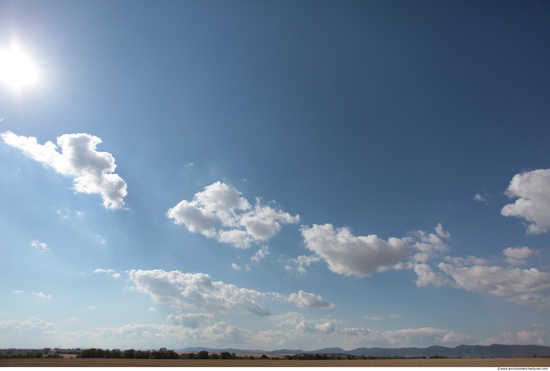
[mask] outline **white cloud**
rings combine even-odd
[[[298,257],[295,259],[289,259],[288,264],[283,268],[290,272],[294,270],[302,274],[307,274],[307,269],[305,268],[313,263],[321,261],[323,259],[317,255],[303,255]]]
[[[99,137],[84,133],[72,134],[64,134],[57,138],[57,146],[50,141],[40,145],[36,138],[16,135],[9,130],[0,134],[5,143],[19,149],[29,157],[43,164],[52,168],[57,172],[65,176],[73,177],[74,190],[80,193],[101,195],[105,207],[109,209],[120,209],[124,204],[123,198],[127,195],[127,186],[124,180],[118,175],[114,173],[116,166],[114,157],[109,152],[99,152],[95,149],[102,141]],[[62,152],[57,152],[59,147]]]
[[[184,314],[170,315],[166,317],[167,321],[175,325],[179,325],[184,327],[193,328],[198,328],[201,323],[205,323],[209,322],[214,318],[213,314],[209,313],[188,313]]]
[[[329,334],[334,332],[335,331],[335,327],[334,323],[330,322],[319,323],[321,324],[316,324],[314,328],[316,332],[325,334]]]
[[[511,302],[529,307],[550,309],[550,273],[540,271],[535,268],[525,269],[495,266],[481,265],[472,265],[472,266],[443,263],[439,263],[438,267],[443,272],[451,279],[454,287],[463,289],[474,292],[488,293],[497,297],[502,297]]]
[[[93,273],[101,273],[110,274],[111,276],[112,277],[116,279],[121,277],[121,274],[112,269],[104,269],[98,268],[94,270]]]
[[[127,273],[138,290],[149,295],[154,302],[168,305],[179,310],[183,310],[193,307],[211,311],[238,311],[249,312],[259,315],[270,315],[270,310],[260,303],[266,295],[257,291],[238,287],[218,281],[213,281],[209,275],[200,273],[193,274],[176,271],[169,272],[162,270],[132,270]]]
[[[41,292],[32,292],[32,295],[37,298],[41,300],[48,301],[54,300],[51,294],[44,294],[44,293],[40,291]]]
[[[0,328],[6,331],[11,330],[11,331],[24,332],[36,330],[44,331],[48,330],[52,330],[56,327],[54,323],[45,321],[35,317],[32,317],[28,320],[14,320],[0,321]]]
[[[450,232],[444,230],[444,229],[441,223],[439,223],[435,228],[435,230],[438,236],[446,239],[450,239],[451,237]]]
[[[235,263],[231,263],[232,268],[237,271],[245,270],[246,271],[250,271],[251,269],[248,264],[246,264],[243,266],[239,266],[239,265]]]
[[[260,241],[265,241],[269,239],[281,230],[281,224],[293,224],[299,222],[299,216],[293,216],[280,210],[276,210],[266,205],[259,205],[259,199],[257,199],[257,204],[252,210],[242,215],[239,220],[239,225],[243,226],[248,234],[255,240]]]
[[[418,347],[429,346],[437,344],[448,345],[455,345],[467,343],[472,340],[468,335],[449,330],[430,327],[413,328],[385,331],[380,331],[362,327],[354,327],[350,328],[342,328],[337,332],[345,337],[343,342],[353,346],[360,344],[371,346],[394,347],[403,347],[414,346]]]
[[[221,343],[225,343],[229,342],[234,343],[241,343],[245,341],[251,334],[250,332],[229,324],[223,321],[221,321],[214,324],[203,329],[200,335],[201,337],[210,341]]]
[[[302,226],[301,231],[307,249],[313,251],[325,260],[330,270],[336,273],[351,276],[364,277],[389,269],[411,253],[412,248],[406,239],[390,238],[386,241],[374,235],[362,236],[354,236],[348,228],[340,228],[335,230],[331,224],[324,225]]]
[[[286,336],[285,337],[289,339],[301,336],[305,334],[310,334],[314,333],[321,334],[332,334],[336,329],[334,321],[326,320],[314,320],[308,319],[302,314],[294,312],[289,312],[282,315],[273,316],[272,320],[280,327],[285,328],[286,332]]]
[[[299,292],[290,294],[288,298],[289,302],[303,308],[329,308],[334,306],[333,304],[324,300],[321,296],[309,293],[299,290]]]
[[[536,252],[528,247],[510,247],[503,250],[503,253],[506,257],[506,261],[511,264],[516,265],[522,265],[527,264],[525,260],[532,256]]]
[[[151,313],[157,312],[157,309],[154,307],[149,307],[147,311]]]
[[[33,248],[37,251],[43,253],[47,252],[49,249],[47,244],[43,242],[41,242],[37,240],[33,240],[30,245]]]
[[[232,312],[249,312],[263,317],[272,313],[262,302],[268,299],[290,303],[305,308],[331,308],[333,304],[325,300],[320,296],[302,291],[285,295],[274,292],[264,293],[213,280],[209,275],[201,273],[185,273],[178,271],[150,270],[132,270],[128,273],[137,290],[148,295],[156,303],[168,305],[178,310],[186,311],[190,308],[195,308],[207,311]]]
[[[264,245],[256,252],[254,256],[251,257],[251,260],[254,261],[258,262],[265,258],[266,256],[270,254],[269,247],[265,245]]]
[[[478,193],[476,193],[473,198],[474,201],[479,203],[486,204],[489,202],[490,198],[490,196],[485,192],[482,193],[484,194]]]
[[[417,275],[417,278],[415,282],[418,287],[426,287],[431,285],[437,287],[448,286],[452,285],[451,281],[444,275],[439,272],[435,272],[430,265],[422,263],[414,264],[414,271]]]
[[[452,343],[459,344],[471,339],[467,335],[447,330],[428,327],[424,327],[422,328],[415,328],[387,331],[383,332],[383,337],[392,345],[397,344],[401,346],[404,344],[413,345],[423,343],[432,342],[432,344],[447,344]]]
[[[254,207],[244,198],[240,192],[228,185],[219,181],[208,186],[201,192],[196,193],[192,201],[182,200],[175,206],[167,211],[167,215],[175,224],[183,225],[191,232],[200,233],[207,237],[216,239],[221,242],[226,243],[238,248],[248,248],[255,242],[268,240],[281,230],[281,224],[290,224],[299,222],[299,216],[293,216],[281,210],[276,210],[268,205],[262,205],[258,198]]]
[[[504,206],[501,211],[501,215],[518,217],[530,222],[527,229],[527,233],[534,234],[546,233],[550,228],[550,169],[541,169],[518,174],[513,177],[508,187],[506,194],[511,198],[518,198],[513,204],[509,204]]]
[[[223,230],[219,231],[217,238],[220,242],[232,245],[238,248],[246,249],[250,247],[253,241],[253,239],[249,236],[247,232],[243,230],[233,229],[235,230]]]

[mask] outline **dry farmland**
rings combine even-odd
[[[51,359],[21,358],[19,359],[0,359],[0,367],[127,367],[539,367],[548,369],[550,365],[550,358],[488,358],[466,359],[385,359],[363,360],[293,360],[271,359],[265,360],[255,359],[209,360],[185,359],[163,360],[147,359],[143,360],[137,359],[105,359],[67,358]]]

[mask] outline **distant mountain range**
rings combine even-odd
[[[199,347],[176,349],[177,352],[192,352],[207,351],[211,353],[219,353],[226,352],[240,354],[278,354],[322,354],[349,355],[371,357],[431,357],[436,356],[445,357],[476,358],[498,358],[521,357],[531,357],[535,356],[544,357],[550,357],[550,347],[535,345],[506,345],[495,344],[487,346],[475,345],[462,345],[452,348],[441,346],[432,346],[425,348],[418,348],[414,347],[404,348],[366,348],[364,347],[351,350],[346,350],[337,347],[331,348],[326,348],[309,351],[286,349],[282,349],[271,351],[260,350],[226,349],[218,349]]]

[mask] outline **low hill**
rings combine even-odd
[[[351,350],[347,350],[337,347],[326,348],[308,351],[296,349],[280,349],[272,351],[261,350],[237,349],[219,349],[200,347],[194,347],[174,350],[178,352],[192,352],[207,351],[211,353],[219,353],[226,352],[240,354],[308,354],[323,354],[346,355],[373,357],[386,357],[390,358],[407,357],[432,357],[436,356],[440,357],[459,358],[494,358],[531,357],[535,356],[542,357],[550,357],[550,347],[535,345],[508,345],[495,344],[487,346],[479,345],[461,345],[456,347],[432,346],[424,348],[411,347],[405,348],[382,348],[378,347],[368,348],[364,347]]]

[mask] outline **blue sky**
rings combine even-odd
[[[380,346],[387,347],[502,343],[550,345],[550,36],[550,8],[547,2],[497,1],[60,1],[0,0],[0,50],[7,59],[16,45],[39,71],[32,85],[10,80],[4,62],[0,90],[0,235],[0,347],[74,347],[141,348],[202,346],[264,349]]]

